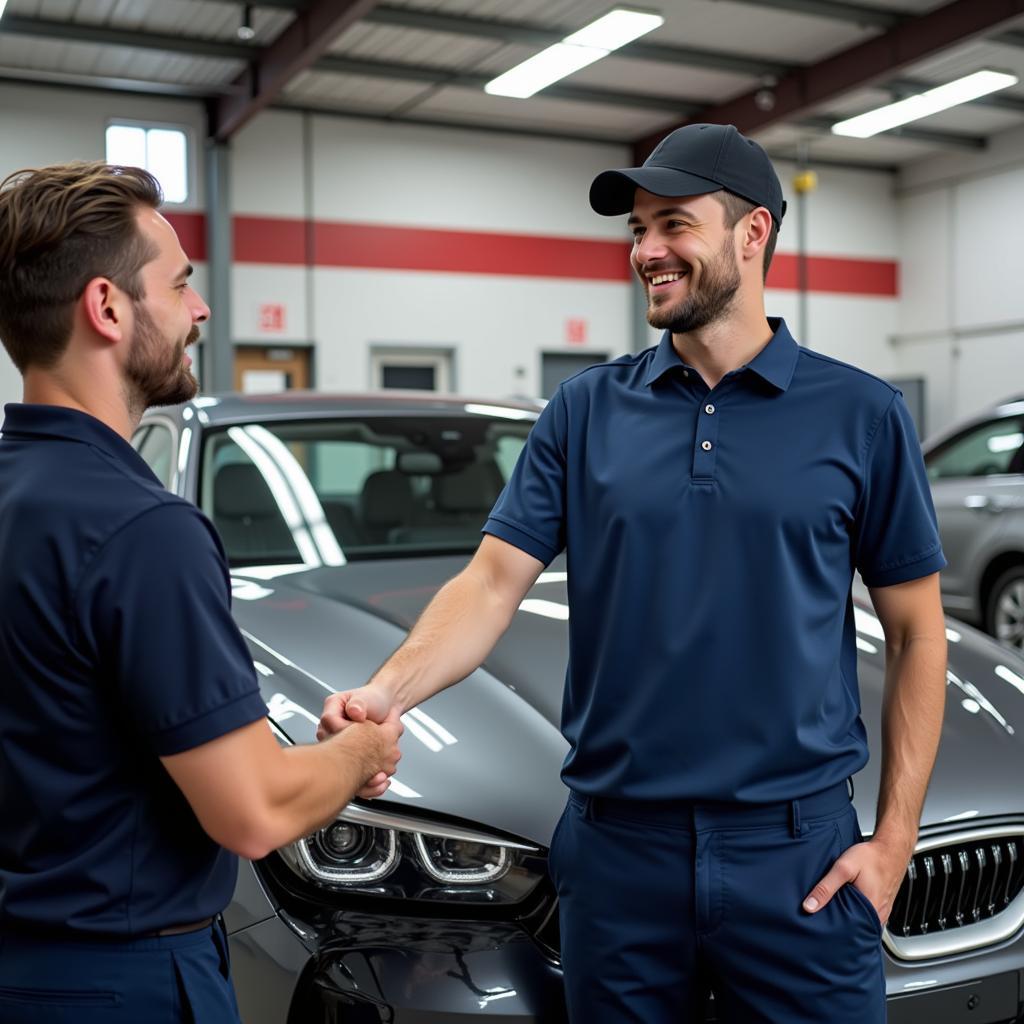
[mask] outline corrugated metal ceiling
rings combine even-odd
[[[797,0],[660,0],[667,23],[634,46],[578,72],[528,101],[486,95],[482,83],[609,10],[607,0],[386,0],[322,48],[324,55],[287,83],[275,102],[344,113],[586,137],[626,142],[666,129],[701,107],[719,105],[759,87],[772,89],[776,77],[797,66],[809,66],[890,30],[894,15],[912,19],[944,5],[945,0],[799,0],[800,12],[786,8]],[[303,0],[269,0],[253,9],[254,39],[245,43],[236,36],[244,5],[220,0],[11,0],[0,24],[0,73],[3,77],[94,76],[107,87],[112,79],[147,80],[161,86],[223,95],[251,61],[270,51],[304,7]],[[1024,86],[1003,95],[1018,102],[1017,110],[979,104],[915,123],[915,138],[891,136],[864,142],[830,137],[821,127],[830,116],[856,114],[891,97],[883,82],[869,88],[859,82],[830,102],[815,104],[758,134],[769,145],[794,148],[802,142],[822,158],[890,166],[923,157],[944,147],[969,145],[1024,122]],[[987,65],[1024,73],[1024,17],[991,33],[1002,37],[1009,28],[1021,34],[1013,45],[985,38],[950,47],[892,75],[903,83],[937,84]],[[861,8],[862,17],[850,19],[850,8]]]

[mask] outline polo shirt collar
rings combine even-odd
[[[43,404],[9,403],[4,406],[5,417],[0,433],[24,437],[55,438],[89,444],[122,463],[130,470],[150,480],[155,479],[150,468],[130,443],[97,418],[81,411],[60,406]]]
[[[768,323],[774,332],[768,344],[745,366],[781,391],[786,391],[792,379],[799,353],[799,346],[790,333],[783,319],[768,317]],[[673,345],[671,333],[666,331],[660,340],[650,364],[644,383],[649,386],[675,367],[686,366],[680,358]]]

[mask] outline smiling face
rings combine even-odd
[[[653,327],[681,334],[697,330],[723,318],[730,310],[741,284],[734,229],[726,227],[724,206],[711,194],[676,199],[657,196],[638,188],[629,222],[633,234],[632,265],[645,289],[648,300],[647,320]]]
[[[188,282],[192,268],[170,224],[156,210],[145,210],[138,215],[139,232],[152,244],[157,255],[142,267],[140,275],[144,298],[133,303],[134,324],[130,348],[124,366],[127,387],[132,401],[143,408],[177,403],[195,397],[199,385],[191,370],[191,359],[184,349],[199,338],[198,324],[209,317],[209,308]]]

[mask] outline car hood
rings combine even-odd
[[[387,800],[414,812],[418,809],[453,816],[546,845],[567,795],[558,773],[568,748],[558,729],[568,644],[565,566],[560,558],[541,576],[485,664],[460,685],[442,692],[404,716],[403,759]],[[250,646],[273,719],[294,742],[312,742],[323,701],[328,693],[362,685],[394,650],[436,591],[466,564],[464,555],[353,562],[336,568],[233,569],[235,616]],[[928,826],[1024,811],[1018,780],[1024,763],[1024,662],[979,633],[950,619],[947,707],[939,756],[922,819]],[[883,630],[867,604],[857,603],[858,665],[863,715],[873,756],[867,767],[855,778],[857,809],[865,832],[873,827],[881,747],[879,730],[884,668]]]

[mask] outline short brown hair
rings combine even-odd
[[[157,208],[163,200],[159,182],[144,169],[96,162],[78,162],[15,172],[0,183],[0,338],[19,372],[30,366],[51,367],[59,360],[70,340],[75,303],[91,279],[105,276],[136,301],[144,297],[138,271],[157,254],[152,246],[139,232],[135,218],[140,207]]]
[[[759,204],[753,203],[727,190],[722,190],[712,193],[723,207],[726,227],[731,229],[738,223],[740,219],[757,208]],[[766,280],[775,249],[778,235],[778,227],[773,217],[771,230],[764,249],[763,278]]]

